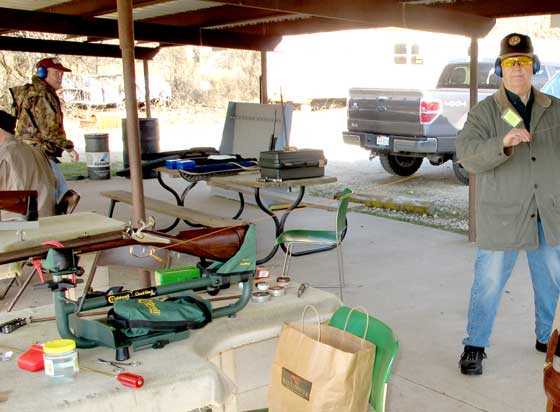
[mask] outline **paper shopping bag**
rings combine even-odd
[[[375,354],[375,348],[373,344],[361,338],[339,329],[323,324],[314,326],[298,324],[285,324],[282,329],[272,369],[271,384],[269,390],[269,412],[367,412],[371,387],[373,366]]]

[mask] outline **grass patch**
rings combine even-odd
[[[66,180],[81,180],[80,175],[83,178],[87,178],[88,175],[86,162],[65,162],[60,164],[60,168]],[[111,176],[115,176],[117,171],[121,170],[123,166],[121,161],[111,162]]]

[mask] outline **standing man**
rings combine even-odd
[[[51,216],[55,214],[55,198],[56,180],[48,160],[42,152],[16,139],[13,135],[16,123],[16,119],[8,113],[0,110],[0,190],[36,190],[38,194],[38,213],[40,217]]]
[[[485,347],[489,346],[492,329],[503,290],[511,274],[519,251],[526,250],[534,293],[536,350],[546,352],[559,293],[560,269],[560,100],[542,93],[532,87],[531,82],[534,74],[540,70],[540,63],[533,51],[531,40],[528,36],[512,32],[501,41],[500,55],[495,64],[495,73],[504,80],[498,91],[471,109],[464,127],[457,137],[457,155],[466,170],[476,175],[477,203],[477,243],[474,279],[471,290],[464,350],[460,360],[460,370],[464,375],[482,375],[482,361],[486,358]]]
[[[79,157],[72,142],[66,138],[63,123],[63,115],[60,101],[56,93],[62,86],[63,73],[72,71],[63,66],[58,59],[53,57],[40,60],[35,66],[35,74],[32,78],[32,83],[10,89],[13,99],[17,121],[16,130],[16,137],[33,146],[40,149],[48,158],[58,182],[56,196],[57,203],[68,189],[65,179],[60,169],[58,157],[62,156],[63,150],[69,152],[75,162]]]

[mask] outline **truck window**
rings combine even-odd
[[[450,77],[449,84],[453,85],[457,85],[464,86],[468,85],[466,67],[455,67],[452,72]]]
[[[456,64],[450,64],[445,67],[439,79],[437,86],[439,88],[464,88],[469,86],[470,82],[470,64],[466,63],[458,63]],[[497,89],[499,86],[500,80],[494,73],[493,66],[489,63],[482,63],[479,65],[478,80],[478,87],[481,89]]]

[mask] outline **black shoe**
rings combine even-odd
[[[468,346],[468,345],[464,347],[464,351],[461,356],[459,364],[460,368],[462,374],[467,375],[481,375],[483,371],[482,362],[487,356],[483,347]]]
[[[537,340],[536,339],[535,349],[540,352],[547,353],[547,343],[543,343]]]

